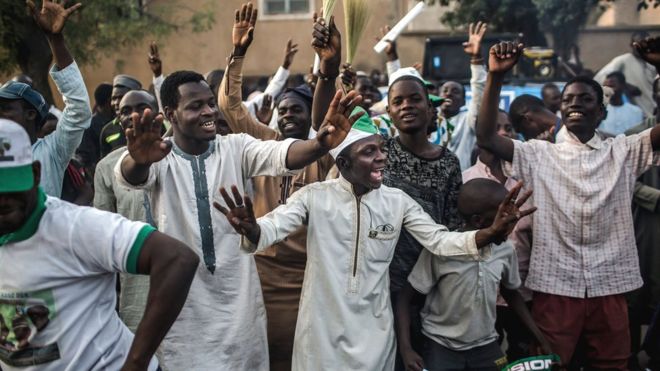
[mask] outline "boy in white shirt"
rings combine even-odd
[[[441,256],[430,254],[428,250],[423,250],[408,279],[409,283],[402,291],[397,302],[397,324],[399,347],[406,369],[420,371],[425,368],[430,371],[467,369],[496,370],[508,363],[497,342],[498,335],[495,329],[497,295],[499,290],[509,305],[521,318],[523,322],[531,331],[544,354],[550,354],[550,347],[534,323],[521,295],[517,290],[521,286],[515,249],[509,240],[499,244],[492,243],[480,249],[477,259],[458,256]],[[458,201],[458,208],[465,221],[466,231],[475,230],[492,224],[501,203],[507,201],[507,191],[504,186],[493,180],[478,178],[469,181],[462,186]],[[422,332],[426,337],[427,344],[423,358],[411,347],[409,327],[411,303],[416,291],[427,296],[422,312]]]

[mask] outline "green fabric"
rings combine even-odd
[[[505,366],[500,370],[505,371],[538,371],[545,370],[550,371],[553,369],[551,365],[555,364],[559,364],[560,360],[559,356],[555,354],[547,355],[530,357],[522,359],[512,363]]]
[[[5,193],[24,192],[33,188],[34,184],[34,180],[32,164],[31,163],[26,165],[13,167],[0,168],[0,179],[3,179],[0,183],[0,193]]]
[[[145,224],[139,232],[129,252],[126,264],[126,272],[133,274],[138,274],[137,270],[140,253],[145,242],[148,236],[156,230],[154,227]]]
[[[34,210],[21,227],[17,230],[11,233],[0,236],[0,246],[3,246],[9,243],[23,241],[28,239],[34,235],[37,232],[40,221],[46,209],[46,194],[40,186],[38,189],[37,203]]]
[[[379,130],[369,116],[369,115],[363,108],[358,106],[359,107],[355,107],[351,114],[351,116],[358,114],[363,113],[361,117],[354,123],[352,127],[353,129],[372,134],[378,134]]]
[[[122,133],[115,133],[106,137],[105,140],[108,143],[110,143],[120,138],[121,134]]]
[[[437,107],[441,105],[444,101],[445,99],[442,98],[438,96],[431,94],[430,95],[429,93],[428,98],[431,103],[433,107]]]

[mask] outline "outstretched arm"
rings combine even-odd
[[[660,36],[656,37],[649,37],[639,42],[634,43],[633,46],[644,60],[655,67],[657,72],[660,73]],[[651,132],[651,140],[653,151],[660,151],[660,125],[656,125]]]
[[[176,319],[186,300],[200,258],[184,244],[160,232],[154,231],[146,240],[141,250],[137,266],[138,274],[148,274],[150,278],[150,286],[144,315],[136,331],[134,339],[122,371],[135,370],[146,370],[154,353]]]
[[[242,68],[246,53],[253,40],[253,34],[250,29],[254,30],[257,18],[257,10],[247,11],[248,4],[243,4],[241,10],[236,11],[237,16],[233,25],[232,40],[234,47],[234,51],[230,57],[228,65],[217,93],[218,101],[218,106],[225,118],[233,133],[246,133],[255,138],[263,140],[277,139],[279,134],[267,126],[270,119],[262,123],[266,125],[259,124],[249,112],[242,99]],[[268,95],[264,95],[262,106],[266,104]],[[254,108],[257,113],[260,109]]]
[[[314,93],[312,108],[312,126],[317,132],[321,125],[336,91],[335,84],[336,77],[339,75],[339,67],[341,63],[341,36],[334,22],[334,16],[331,16],[329,25],[326,25],[325,19],[318,17],[315,13],[312,45],[315,51],[319,55],[320,61],[319,76]]]
[[[295,193],[288,199],[286,204],[280,206],[258,220],[255,217],[251,200],[247,195],[242,196],[235,185],[231,187],[232,197],[225,188],[221,188],[220,192],[226,207],[214,202],[214,207],[226,216],[227,220],[237,233],[241,234],[244,238],[241,243],[241,248],[248,253],[253,253],[264,249],[282,240],[303,225],[307,219],[306,187]]]
[[[523,50],[523,44],[515,44],[511,42],[503,42],[497,44],[490,48],[489,55],[489,71],[485,87],[482,103],[479,111],[477,127],[477,144],[481,147],[493,152],[496,156],[509,162],[513,160],[514,144],[512,140],[497,134],[496,125],[500,97],[500,93],[505,75],[516,63]]]
[[[413,349],[411,342],[410,328],[411,326],[411,304],[414,296],[418,295],[410,283],[406,282],[405,286],[401,290],[398,295],[395,312],[397,335],[399,353],[401,354],[406,370],[422,371],[425,367],[422,357]]]
[[[487,73],[483,63],[483,59],[481,53],[481,43],[487,29],[487,23],[479,22],[475,24],[471,23],[468,26],[468,41],[463,43],[464,52],[470,57],[471,78],[470,83],[472,94],[472,99],[468,108],[467,123],[472,130],[475,130],[477,114],[481,105]]]
[[[317,133],[316,138],[303,141],[297,141],[291,144],[288,151],[286,161],[286,167],[291,170],[300,169],[309,164],[315,161],[326,154],[332,149],[338,146],[346,137],[352,126],[362,114],[350,115],[353,110],[361,101],[363,98],[354,91],[350,92],[343,97],[341,92],[337,91],[331,103],[322,125]]]

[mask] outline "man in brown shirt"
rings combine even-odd
[[[261,283],[267,313],[270,366],[271,371],[291,370],[291,360],[296,321],[306,262],[306,227],[302,227],[285,240],[272,246],[255,257]],[[234,49],[229,59],[227,68],[218,92],[218,101],[219,107],[233,133],[246,133],[260,140],[280,140],[288,138],[306,139],[310,136],[312,92],[302,86],[286,90],[277,101],[279,133],[254,119],[243,104],[242,89],[242,67],[245,54],[253,38],[255,21],[235,21],[232,37]],[[291,194],[307,184],[325,180],[329,169],[335,164],[331,156],[327,155],[307,166],[295,176],[277,177],[258,177],[253,179],[255,217],[263,216],[285,202]]]

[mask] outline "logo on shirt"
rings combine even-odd
[[[11,148],[11,143],[9,139],[0,137],[0,161],[14,161],[14,156],[5,156],[6,151],[10,150]]]
[[[40,339],[39,334],[50,325],[52,328],[51,322],[55,316],[55,305],[51,289],[33,292],[0,292],[0,360],[11,366],[18,367],[24,367],[46,363],[61,358],[57,343],[46,344]]]

